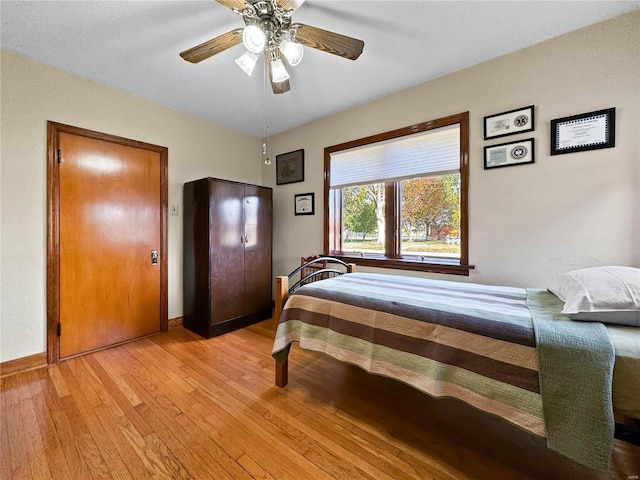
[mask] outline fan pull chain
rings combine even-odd
[[[269,155],[269,128],[267,114],[267,75],[268,77],[267,69],[266,60],[264,63],[263,88],[263,104],[264,108],[263,123],[263,135],[262,154],[267,157],[264,161],[265,165],[271,165],[271,161]]]

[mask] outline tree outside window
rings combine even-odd
[[[325,253],[363,265],[468,275],[469,269],[474,267],[468,264],[467,200],[468,180],[468,112],[466,112],[334,146],[325,149],[325,184],[327,203],[325,207]]]

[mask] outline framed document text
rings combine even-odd
[[[314,215],[314,193],[306,193],[304,194],[298,194],[294,195],[294,209],[295,215]]]
[[[615,107],[607,109],[551,120],[551,147],[550,154],[554,155],[606,148],[611,148],[615,146]]]
[[[486,140],[535,130],[534,129],[534,105],[529,106],[489,116],[484,117],[484,139]]]
[[[484,170],[495,168],[526,164],[535,162],[534,147],[534,137],[526,139],[497,145],[487,146],[484,147]]]

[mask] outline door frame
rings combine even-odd
[[[168,264],[167,259],[168,217],[168,148],[82,128],[63,124],[47,120],[47,289],[47,364],[56,363],[60,361],[60,339],[58,333],[58,327],[60,323],[60,239],[59,235],[60,223],[60,179],[58,157],[58,151],[60,147],[60,133],[64,133],[146,150],[158,153],[160,157],[160,291],[160,331],[168,331]]]

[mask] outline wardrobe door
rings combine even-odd
[[[222,181],[210,180],[210,204],[209,208],[210,220],[210,237],[209,241],[210,255],[210,291],[211,325],[245,315],[245,307],[244,302],[245,294],[244,277],[245,273],[244,206],[244,185]]]
[[[271,312],[272,293],[272,189],[250,185],[246,185],[244,189],[245,194],[244,203],[245,254],[244,273],[245,295],[245,312],[249,314],[266,311]]]

